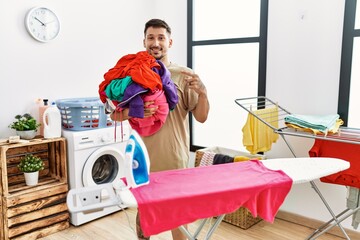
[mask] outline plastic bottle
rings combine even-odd
[[[44,138],[52,138],[61,137],[61,115],[59,110],[55,104],[53,103],[51,107],[48,107],[45,111],[43,115],[44,127]]]
[[[40,128],[38,129],[40,130],[39,134],[42,136],[44,136],[44,130],[45,120],[44,122],[43,117],[45,110],[49,107],[48,103],[48,99],[44,99],[42,100],[43,102],[42,104],[39,108],[39,120],[41,124]]]

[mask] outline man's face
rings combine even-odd
[[[154,58],[158,60],[162,60],[165,56],[167,56],[168,49],[170,48],[172,44],[172,40],[167,32],[165,28],[157,28],[149,27],[146,32],[146,34],[144,40],[144,46],[149,54],[153,56]]]

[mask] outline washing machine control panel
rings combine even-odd
[[[76,150],[84,149],[103,146],[105,145],[117,143],[124,142],[128,140],[130,135],[130,129],[126,124],[121,131],[121,127],[117,127],[115,133],[115,128],[111,127],[112,128],[105,128],[101,129],[84,131],[74,132],[70,134],[66,134],[66,138],[68,139],[70,145]]]
[[[100,142],[102,143],[106,143],[104,144],[109,143],[113,140],[111,137],[112,136],[107,135],[102,136],[100,138]]]

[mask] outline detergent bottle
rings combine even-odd
[[[41,124],[39,130],[41,131],[39,132],[41,136],[44,136],[44,126],[47,121],[45,120],[47,119],[43,120],[43,116],[45,111],[49,106],[48,103],[48,99],[42,99],[42,104],[40,103],[41,101],[41,99],[38,100],[41,105],[39,107],[39,120]]]
[[[51,107],[49,107],[45,110],[43,115],[44,129],[44,138],[52,138],[61,137],[61,115],[59,110],[55,104],[54,102]],[[47,119],[47,121],[44,120]]]

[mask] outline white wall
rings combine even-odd
[[[337,113],[337,107],[339,83],[344,6],[345,0],[269,0],[268,52],[267,65],[267,77],[266,96],[275,101],[281,106],[293,113],[312,114],[320,114]],[[285,211],[293,212],[304,216],[325,221],[331,219],[330,215],[318,196],[309,184],[300,184],[293,187],[281,209]],[[326,184],[316,181],[316,183],[334,211],[339,213],[346,208],[346,188],[340,185]],[[298,156],[308,156],[308,152],[314,141],[309,139],[293,137],[286,137]],[[280,138],[266,157],[292,157],[291,153],[281,138]],[[351,217],[343,223],[345,227],[352,229]]]
[[[52,101],[63,98],[97,96],[98,85],[103,79],[103,74],[116,63],[121,56],[143,50],[142,40],[144,23],[152,17],[165,19],[173,29],[174,44],[171,54],[172,61],[186,65],[186,1],[146,0],[127,1],[121,0],[42,0],[20,1],[0,1],[0,27],[2,34],[0,41],[0,61],[1,103],[0,138],[4,138],[15,133],[7,127],[15,115],[26,112],[37,114],[37,106],[35,102],[36,98],[48,98]],[[269,11],[267,96],[292,112],[308,114],[336,112],[339,75],[344,0],[269,0]],[[24,26],[24,18],[29,8],[39,5],[50,7],[59,15],[62,25],[61,33],[55,41],[45,44],[37,42],[30,37]],[[281,209],[321,220],[328,220],[329,216],[318,197],[307,183],[293,188]],[[335,210],[343,210],[345,203],[345,188],[340,186],[319,183],[320,188]],[[313,141],[307,139],[291,138],[291,142],[299,156],[305,156]],[[273,147],[272,151],[267,154],[268,157],[286,157],[291,155],[281,138]],[[351,228],[351,224],[347,220],[346,227]]]
[[[48,98],[52,101],[64,98],[98,96],[98,86],[103,79],[103,74],[115,65],[118,59],[124,55],[144,50],[143,45],[143,32],[145,22],[151,18],[160,18],[166,20],[171,26],[173,30],[174,45],[171,54],[172,60],[186,65],[186,1],[178,1],[172,2],[161,0],[152,1],[142,0],[133,1],[117,0],[105,0],[101,1],[93,0],[58,0],[30,1],[21,0],[17,1],[0,1],[0,28],[3,34],[0,40],[0,67],[1,91],[0,98],[1,102],[0,139],[16,134],[7,126],[12,122],[15,115],[29,112],[38,117],[36,98]],[[40,43],[31,38],[24,25],[25,16],[28,10],[35,6],[47,6],[57,13],[61,21],[61,30],[57,39],[48,43]]]

